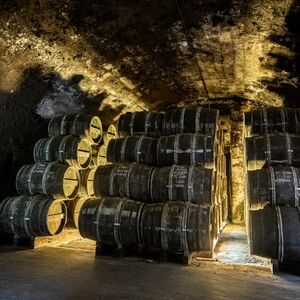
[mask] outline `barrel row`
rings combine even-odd
[[[69,115],[65,115],[57,117],[51,119],[48,125],[48,131],[49,137],[71,135],[76,136],[87,139],[91,144],[98,144],[101,142],[103,134],[102,126],[102,122],[98,116],[92,116],[85,114],[71,114]]]
[[[79,223],[80,234],[85,238],[91,239],[103,244],[112,245],[123,245],[127,246],[141,244],[160,249],[174,253],[187,253],[195,251],[211,251],[213,246],[212,227],[212,213],[210,208],[206,208],[190,203],[178,202],[174,202],[154,204],[146,204],[122,198],[100,198],[89,200],[84,204],[80,212]]]
[[[282,108],[272,107],[263,109],[251,111],[244,114],[245,127],[245,136],[250,137],[254,135],[261,135],[266,133],[283,132],[296,133],[296,134],[300,133],[300,109],[288,108]]]
[[[18,193],[26,199],[32,195],[37,195],[42,198],[44,197],[51,196],[51,198],[66,201],[68,212],[68,227],[73,227],[77,228],[78,224],[78,214],[82,203],[89,197],[94,197],[93,186],[93,181],[95,169],[92,169],[79,171],[75,168],[62,164],[50,163],[46,165],[40,164],[26,165],[21,168],[17,174],[16,179],[16,188]]]
[[[17,174],[16,179],[16,187],[17,191],[20,195],[25,194],[33,195],[38,194],[44,194],[59,199],[71,200],[79,195],[81,196],[94,197],[94,175],[96,169],[78,170],[76,168],[66,165],[53,162],[48,164],[38,164],[26,165],[21,168]]]
[[[254,170],[275,165],[281,165],[290,166],[292,165],[296,167],[300,167],[300,135],[285,133],[274,133],[272,134],[267,134],[260,136],[248,138],[246,140],[246,146],[247,166],[248,170]]]
[[[26,195],[5,198],[0,204],[0,232],[3,232],[21,237],[50,236],[59,234],[63,229],[67,221],[67,211],[66,206],[62,200],[55,200],[51,197],[43,195],[36,195],[34,196]]]
[[[129,112],[120,116],[118,123],[118,131],[120,136],[123,137],[129,135],[144,135],[154,137],[158,137],[162,135],[173,135],[179,133],[199,133],[207,135],[214,135],[217,129],[218,111],[201,107],[197,107],[193,108],[181,108],[168,111],[164,114],[160,113],[143,111],[137,112]]]
[[[214,166],[215,143],[213,138],[205,135],[184,133],[186,134],[180,134],[160,137],[158,140],[154,138],[143,136],[128,136],[124,138],[112,139],[107,146],[106,152],[107,162],[137,162],[142,164],[163,166],[167,166],[175,164],[193,164],[203,166],[207,168],[213,168]]]
[[[90,143],[86,139],[82,139],[71,135],[64,136],[54,136],[49,138],[45,138],[38,140],[34,147],[33,154],[35,163],[47,163],[56,161],[70,165],[75,167],[79,169],[85,169],[89,167],[91,163],[92,157],[92,151]]]
[[[212,170],[190,165],[175,165],[168,167],[157,168],[141,164],[133,163],[117,163],[98,167],[94,176],[94,194],[98,197],[104,196],[117,197],[127,197],[132,199],[150,203],[153,202],[177,201],[192,202],[204,206],[209,206],[213,205],[213,185],[214,179]]]
[[[78,195],[80,187],[80,175],[78,170],[74,167],[69,166],[67,165],[61,164],[55,163],[43,164],[38,163],[30,165],[26,165],[21,168],[17,174],[16,179],[16,187],[17,191],[20,195],[25,194],[35,195],[36,194],[44,194],[55,198],[74,199]]]

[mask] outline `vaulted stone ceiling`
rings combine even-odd
[[[200,1],[168,0],[149,0],[57,1],[53,0],[35,1],[15,0],[2,4],[0,24],[0,52],[1,56],[0,69],[0,90],[8,92],[14,91],[20,82],[22,74],[26,69],[39,65],[45,74],[55,74],[67,80],[77,75],[84,76],[79,83],[79,88],[90,97],[101,101],[100,109],[109,120],[125,110],[142,109],[165,109],[170,106],[200,103],[208,104],[255,105],[272,105],[279,106],[284,104],[298,106],[300,64],[299,60],[300,42],[299,27],[300,7],[295,0],[250,0],[246,1],[230,0],[204,0]]]

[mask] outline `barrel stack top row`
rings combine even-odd
[[[300,109],[296,108],[270,107],[261,109],[251,111],[244,114],[245,133],[246,138],[267,133],[284,132],[293,133],[297,134],[300,133]]]
[[[122,137],[129,135],[144,135],[153,137],[157,137],[165,135],[173,135],[179,133],[199,133],[207,135],[214,135],[217,130],[219,113],[218,110],[210,109],[202,107],[192,107],[188,108],[180,108],[168,111],[164,114],[162,113],[142,111],[138,112],[130,112],[120,115],[117,125],[119,136]]]

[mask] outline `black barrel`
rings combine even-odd
[[[50,138],[46,138],[38,140],[34,147],[33,153],[34,159],[36,163],[46,163],[56,161],[74,166],[80,169],[85,169],[89,167],[91,162],[92,156],[92,151],[91,146],[87,140],[76,137],[71,135],[65,136],[57,136]]]
[[[130,135],[144,135],[154,137],[159,137],[161,134],[161,126],[163,115],[164,114],[153,112],[139,111],[141,112],[129,112],[120,116],[118,123],[118,132],[121,138]]]
[[[269,258],[277,259],[281,262],[287,263],[300,262],[300,213],[299,208],[291,207],[283,207],[277,206],[272,208],[268,207],[263,209],[250,212],[250,239],[251,253],[257,255]]]
[[[119,137],[117,129],[115,124],[110,124],[103,136],[103,141],[105,145],[112,139],[118,138]]]
[[[195,166],[181,165],[174,165],[170,167],[156,168],[155,167],[152,173],[150,185],[149,189],[150,191],[152,202],[181,201],[192,202],[204,206],[208,206],[212,205],[213,193],[214,188],[213,183],[213,172],[211,169],[207,169]]]
[[[70,115],[66,115],[59,117],[54,118],[50,120],[48,127],[48,133],[50,137],[61,135],[72,135],[84,138],[86,137],[90,142],[94,144],[98,144],[101,142],[103,133],[102,128],[102,124],[100,118],[97,116],[92,116],[84,114],[72,114]]]
[[[214,139],[211,137],[206,135],[186,133],[169,136],[164,136],[160,137],[157,147],[157,154],[156,152],[158,166],[167,166],[175,164],[183,164],[187,165],[192,164],[203,166],[207,168],[214,168]]]
[[[259,135],[267,133],[283,132],[296,133],[300,133],[300,109],[285,108],[271,107],[265,109],[250,111],[252,112],[246,112],[244,116],[245,122],[245,136],[250,137],[254,135]]]
[[[142,212],[140,225],[141,227],[141,243],[156,248],[162,249],[172,253],[187,253],[195,251],[211,251],[213,246],[212,229],[212,223],[211,208],[206,208],[187,202],[166,202],[168,203],[150,204],[146,204]]]
[[[80,186],[80,178],[79,171],[74,167],[66,165],[53,162],[48,164],[39,164],[26,165],[21,168],[17,174],[16,179],[16,187],[17,191],[20,195],[25,194],[35,195],[36,194],[43,194],[57,198],[74,199],[78,194]]]
[[[144,205],[143,203],[121,198],[104,198],[102,199],[98,198],[94,200],[88,200],[83,206],[80,212],[79,225],[80,234],[85,238],[91,239],[107,245],[136,245],[140,243],[139,225],[141,212]]]
[[[102,202],[100,198],[95,198],[93,199],[87,199],[81,209],[79,213],[79,224],[78,222],[79,231],[82,237],[87,238],[93,240],[97,240],[98,225],[98,221],[99,209],[102,203]]]
[[[137,162],[142,164],[155,165],[156,161],[156,157],[157,139],[149,137],[143,136],[128,136],[124,138],[113,139],[109,141],[106,151],[107,159],[108,162]]]
[[[78,228],[79,218],[79,214],[81,209],[87,198],[83,197],[78,197],[72,201],[67,201],[66,203],[68,215],[68,220],[66,226],[70,228]]]
[[[268,205],[277,206],[283,206],[287,205],[292,206],[299,206],[300,202],[299,196],[300,188],[300,169],[292,167],[270,167],[248,172],[248,197],[250,209],[260,209]]]
[[[281,165],[285,165],[287,166],[291,165],[296,166],[300,166],[300,135],[296,135],[285,133],[276,133],[272,134],[266,134],[262,136],[252,137],[246,139],[246,148],[247,164],[248,170],[254,170],[259,169],[266,166]]]
[[[173,135],[179,133],[198,133],[206,135],[214,135],[217,129],[218,117],[219,115],[218,110],[204,108],[202,107],[192,107],[188,108],[180,108],[166,112],[163,119],[162,126],[162,131],[163,135]]]
[[[62,231],[66,223],[67,217],[66,207],[63,201],[59,200],[55,200],[50,197],[43,195],[30,196],[28,195],[21,195],[23,196],[9,197],[3,200],[0,205],[0,231],[16,235],[20,237],[45,236],[50,236],[58,234]]]
[[[151,178],[153,167],[141,164],[133,163],[117,163],[119,164],[114,164],[98,167],[95,174],[94,181],[94,190],[96,196],[127,197],[134,200],[138,200],[144,202],[150,202],[150,195],[149,186]]]

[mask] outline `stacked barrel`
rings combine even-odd
[[[111,140],[107,146],[107,165],[98,167],[95,172],[94,181],[94,192],[97,199],[92,199],[86,202],[81,211],[79,225],[79,229],[82,236],[95,240],[100,244],[116,246],[130,246],[140,244],[173,253],[181,253],[185,255],[195,251],[212,251],[215,239],[221,230],[227,216],[226,209],[221,205],[225,198],[221,195],[225,193],[220,186],[218,193],[216,187],[221,177],[225,177],[225,173],[223,143],[219,141],[219,134],[217,130],[218,111],[198,107],[172,110],[165,114],[153,112],[141,112],[127,113],[120,116],[117,127],[120,138]],[[219,161],[216,157],[222,157]]]
[[[289,263],[300,262],[300,209],[299,205],[300,177],[300,110],[288,108],[267,108],[259,110],[245,113],[246,151],[248,174],[248,207],[250,211],[249,222],[249,227],[251,250],[252,254],[275,259],[282,263]]]
[[[65,226],[77,228],[79,211],[87,196],[93,196],[90,190],[93,168],[98,163],[93,160],[92,153],[98,146],[102,139],[102,124],[98,116],[91,116],[83,114],[74,114],[55,118],[50,120],[48,128],[49,137],[38,140],[33,149],[34,164],[22,166],[16,177],[16,188],[19,196],[6,198],[0,205],[0,231],[20,237],[49,236],[59,234]]]

